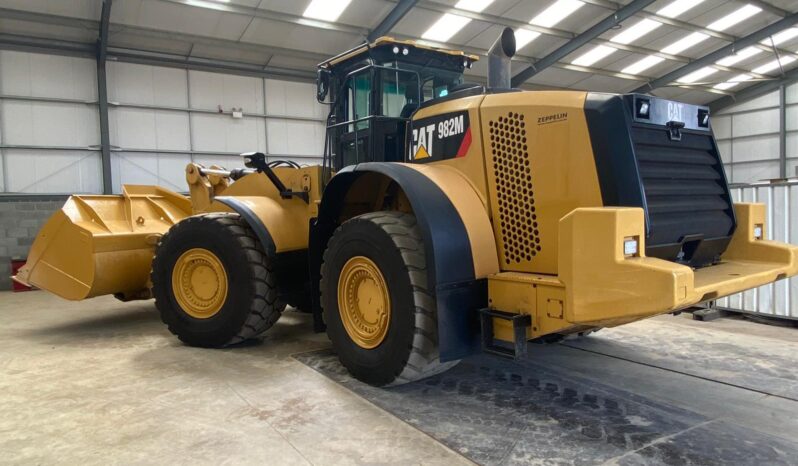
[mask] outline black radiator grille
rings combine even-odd
[[[631,131],[641,181],[648,209],[649,227],[648,247],[677,243],[688,235],[699,235],[704,239],[725,237],[733,233],[734,219],[723,176],[721,161],[713,143],[711,134],[698,134],[683,132],[681,141],[671,140],[663,128],[635,127]]]

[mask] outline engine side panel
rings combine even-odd
[[[509,271],[557,274],[558,229],[560,219],[577,207],[602,207],[602,199],[584,111],[586,93],[562,91],[490,94],[486,96],[480,108],[488,192],[501,269]]]

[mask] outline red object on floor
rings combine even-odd
[[[11,272],[12,276],[17,274],[18,270],[25,265],[26,261],[24,260],[11,260]],[[13,284],[12,290],[15,292],[32,291],[32,288],[24,285],[13,280],[12,281],[12,286]]]

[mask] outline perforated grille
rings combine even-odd
[[[504,252],[504,260],[506,264],[519,263],[532,260],[541,250],[532,179],[532,174],[527,145],[524,115],[512,112],[489,122],[489,129],[498,202],[498,212]]]

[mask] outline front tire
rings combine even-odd
[[[411,382],[442,372],[455,365],[457,361],[440,363],[438,347],[437,314],[434,293],[429,288],[424,244],[414,215],[398,212],[374,212],[355,217],[339,227],[330,240],[324,255],[321,273],[321,299],[328,335],[341,362],[356,379],[378,386]]]
[[[278,298],[278,291],[270,260],[251,228],[235,213],[212,213],[190,217],[173,226],[162,238],[156,249],[151,276],[156,306],[163,321],[171,332],[187,345],[203,347],[222,347],[242,342],[256,337],[272,326],[279,318],[285,306]]]

